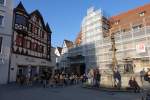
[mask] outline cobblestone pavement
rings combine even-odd
[[[99,91],[87,89],[82,88],[79,86],[70,86],[62,88],[51,88],[33,87],[21,87],[14,85],[1,85],[0,88],[0,100],[140,100],[140,93],[135,94],[135,93],[117,92],[109,92]]]

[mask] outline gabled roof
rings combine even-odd
[[[38,11],[40,10],[36,10],[30,13],[30,17],[34,15],[36,15],[41,19],[41,23],[42,23],[44,29],[47,30],[45,25],[44,20],[40,12]]]
[[[150,3],[148,4],[147,4],[143,6],[138,7],[134,9],[130,10],[126,12],[124,12],[118,15],[114,16],[113,16],[109,19],[112,23],[110,24],[112,24],[117,21],[119,21],[119,24],[118,25],[114,25],[112,26],[117,26],[121,25],[125,23],[132,22],[136,20],[140,20],[144,17],[140,17],[139,15],[141,12],[145,12],[145,16],[149,16],[150,14]]]
[[[52,33],[52,32],[50,28],[48,23],[47,22],[46,27],[48,33]]]
[[[24,12],[27,16],[28,14],[21,1],[20,2],[14,10],[18,10]]]
[[[62,48],[61,47],[57,47],[58,52],[61,54],[62,50]]]
[[[64,40],[64,41],[66,44],[67,48],[73,47],[73,42],[69,40]]]

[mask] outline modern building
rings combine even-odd
[[[36,10],[30,13],[28,13],[21,2],[20,2],[16,8],[14,8],[14,13],[13,30],[12,53],[11,60],[10,77],[10,81],[15,81],[17,75],[22,75],[26,76],[31,77],[35,75],[39,75],[44,71],[42,70],[47,70],[52,72],[52,67],[53,69],[51,58],[51,30],[48,24],[45,24],[44,20],[41,14],[38,10]]]
[[[13,0],[0,0],[0,84],[6,84],[8,80],[8,75],[9,71],[8,71],[10,63],[10,53],[11,43],[12,31],[12,27],[13,11]]]
[[[91,68],[98,68],[103,71],[107,72],[112,70],[112,43],[111,38],[110,36],[114,35],[115,38],[116,56],[118,64],[118,68],[119,68],[121,72],[133,72],[137,73],[141,71],[144,68],[150,68],[150,48],[148,44],[150,43],[150,4],[145,5],[132,10],[127,11],[115,16],[109,17],[108,18],[102,10],[96,10],[92,7],[87,10],[87,14],[84,18],[82,22],[81,31],[78,36],[73,47],[68,50],[71,51],[67,53],[71,55],[69,55],[69,58],[73,58],[78,56],[77,52],[85,59],[81,60],[87,70]],[[80,62],[76,60],[70,60],[70,63],[78,63]]]

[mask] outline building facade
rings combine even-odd
[[[76,47],[72,48],[75,52],[78,51],[77,48],[80,48],[80,53],[84,58],[83,62],[84,61],[86,68],[87,69],[94,68],[98,68],[104,72],[111,72],[112,70],[112,45],[111,36],[113,35],[115,39],[116,55],[119,70],[123,73],[126,72],[133,72],[138,73],[144,68],[150,68],[150,49],[148,44],[150,43],[149,35],[150,33],[150,4],[148,4],[141,7],[131,10],[128,11],[118,15],[110,17],[107,17],[102,10],[95,10],[93,7],[87,10],[87,14],[84,18],[82,22],[81,31],[78,36],[75,42]],[[73,54],[77,55],[79,54],[75,53]],[[73,61],[69,63],[73,63],[75,61]],[[69,56],[72,57],[72,54]],[[67,52],[70,53],[72,52]]]
[[[99,47],[100,44],[104,44],[102,43],[104,42],[99,40],[103,40],[104,35],[102,34],[108,31],[109,27],[109,25],[107,20],[102,10],[96,10],[92,7],[87,10],[87,14],[84,18],[82,22],[82,29],[81,27],[82,33],[82,42],[83,56],[85,56],[85,63],[87,68],[98,67],[102,66],[100,61],[104,60],[100,57],[103,55],[104,55]],[[100,54],[101,53],[103,54]]]
[[[41,14],[38,10],[36,10],[30,13],[28,13],[24,7],[21,2],[20,2],[16,8],[14,8],[14,12],[13,31],[12,52],[11,60],[10,77],[10,81],[15,81],[17,75],[22,75],[26,76],[31,77],[35,75],[41,75],[43,71],[43,70],[47,70],[52,71],[51,69],[53,68],[51,60],[51,30],[48,24],[45,25],[43,18]]]
[[[10,53],[11,43],[12,31],[12,27],[13,11],[13,3],[12,5],[13,1],[11,0],[0,0],[0,84],[6,84],[8,80],[9,67],[10,61]]]
[[[56,59],[56,69],[60,69],[61,65],[60,67],[61,56],[62,48],[60,47],[56,47],[55,51]]]

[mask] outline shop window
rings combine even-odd
[[[31,41],[29,40],[25,41],[27,42],[27,44],[26,46],[29,50],[31,46]]]
[[[1,53],[2,43],[2,37],[0,37],[0,51]]]

